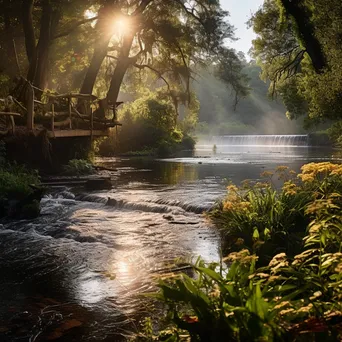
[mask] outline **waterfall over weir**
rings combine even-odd
[[[211,143],[220,146],[308,146],[309,140],[308,135],[225,135],[223,136],[213,136]]]

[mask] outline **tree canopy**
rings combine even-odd
[[[190,80],[194,77],[193,70],[196,65],[206,65],[214,63],[229,63],[237,59],[235,52],[224,47],[226,40],[234,38],[234,30],[227,20],[228,13],[222,10],[218,0],[174,0],[170,1],[154,0],[75,0],[71,1],[43,0],[1,0],[3,10],[0,16],[0,24],[3,33],[0,37],[0,45],[2,62],[1,79],[9,91],[13,88],[12,81],[16,76],[22,76],[38,88],[43,90],[47,88],[61,92],[75,90],[88,94],[94,92],[104,98],[104,105],[109,101],[116,102],[125,77],[134,69],[141,74],[146,72],[158,82],[162,81],[168,93],[176,103],[190,100]],[[243,79],[235,73],[225,81],[233,82],[239,98],[244,92]]]
[[[320,0],[265,0],[263,6],[255,13],[250,22],[258,36],[253,43],[252,53],[262,68],[262,77],[271,81],[270,90],[271,94],[281,96],[288,110],[288,117],[295,118],[301,115],[305,115],[307,124],[314,124],[328,120],[340,120],[342,116],[342,106],[341,96],[342,86],[341,47],[342,2],[337,0],[328,1]]]

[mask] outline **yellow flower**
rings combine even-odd
[[[307,206],[307,208],[305,212],[307,214],[315,214],[325,210],[332,209],[340,209],[339,206],[335,205],[332,200],[333,199],[326,199],[322,200],[317,200]]]
[[[311,163],[304,165],[301,169],[303,174],[308,174],[314,177],[319,174],[324,173],[332,175],[341,175],[342,173],[342,166],[339,164],[335,164],[328,162],[324,162],[320,163]]]
[[[217,298],[220,297],[220,293],[221,294],[219,286],[216,283],[213,288],[213,290],[209,295],[209,296]]]
[[[255,255],[250,255],[249,251],[247,249],[243,249],[242,251],[230,253],[227,257],[222,260],[224,261],[233,262],[237,261],[241,263],[242,264],[249,264],[253,261],[258,259],[259,258]]]
[[[246,201],[242,202],[240,202],[237,206],[238,209],[244,210],[246,211],[251,208],[251,203]]]
[[[287,260],[286,255],[285,253],[280,253],[276,255],[275,255],[271,261],[270,260],[269,266],[272,267],[278,265],[278,263],[283,261]]]
[[[312,296],[308,299],[313,300],[321,296],[322,296],[322,292],[321,291],[317,291],[312,295],[314,296]]]
[[[291,306],[291,303],[288,301],[284,301],[280,303],[275,306],[274,309],[280,309],[287,306]]]
[[[265,183],[259,182],[258,181],[255,185],[255,188],[264,189],[264,188],[268,188],[270,185],[270,184],[263,182]]]
[[[297,192],[299,188],[298,188],[296,184],[295,184],[290,181],[286,182],[285,182],[283,186],[283,190],[286,195],[295,195]]]
[[[287,166],[279,166],[276,168],[276,172],[283,172],[288,170],[290,168]]]
[[[299,178],[303,181],[302,182],[306,183],[307,182],[313,182],[315,178],[314,177],[312,174],[299,174],[298,177]]]
[[[237,192],[239,190],[237,186],[230,184],[232,185],[227,186],[227,190],[230,192]]]
[[[293,308],[289,308],[291,309],[288,309],[280,311],[280,313],[279,313],[281,316],[286,315],[295,311]]]
[[[223,204],[223,210],[225,211],[229,211],[233,209],[234,209],[234,207],[233,203],[229,201],[225,201]]]
[[[265,171],[263,172],[262,172],[260,176],[262,177],[269,178],[273,176],[274,174],[273,172],[269,171]]]
[[[303,307],[296,311],[299,313],[306,313],[310,311],[313,307],[313,304],[309,303],[311,304],[306,305],[308,306]]]

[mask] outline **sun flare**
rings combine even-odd
[[[129,32],[130,28],[131,28],[130,21],[127,17],[122,16],[117,18],[113,21],[112,29],[114,34],[119,35],[117,36],[122,36]]]

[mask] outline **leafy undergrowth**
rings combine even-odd
[[[91,163],[86,160],[82,159],[73,159],[68,162],[68,164],[63,167],[63,172],[65,175],[72,176],[76,176],[89,175],[94,173],[95,172],[94,168]]]
[[[328,163],[311,163],[303,166],[301,175],[297,175],[282,166],[274,173],[264,173],[269,182],[253,184],[247,182],[240,188],[230,185],[227,196],[209,216],[217,224],[226,242],[225,246],[228,256],[216,264],[206,264],[200,260],[193,265],[194,277],[181,274],[165,277],[159,284],[160,291],[153,296],[165,304],[169,325],[167,330],[153,332],[151,320],[146,322],[143,332],[134,338],[138,341],[277,341],[339,341],[342,337],[342,165]],[[284,181],[284,187],[279,191],[273,190],[272,181],[276,176]]]
[[[29,170],[23,166],[15,165],[3,165],[0,168],[0,218],[6,216],[16,218],[33,218],[39,215],[40,211],[40,207],[39,203],[44,191],[44,189],[40,187],[40,180],[37,172]]]

